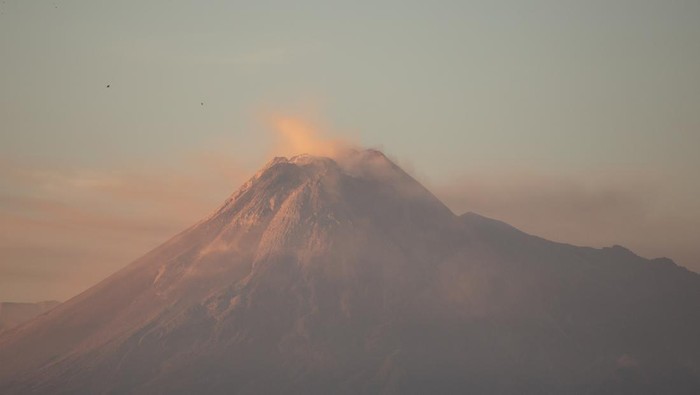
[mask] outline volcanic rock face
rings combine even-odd
[[[19,328],[0,335],[0,393],[406,393],[699,393],[700,387],[700,277],[666,259],[646,260],[621,247],[594,249],[555,243],[522,233],[509,225],[473,214],[455,216],[438,199],[379,152],[367,150],[335,159],[307,156],[274,159],[235,193],[215,213],[89,290]]]

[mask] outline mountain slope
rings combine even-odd
[[[591,249],[550,242],[521,232],[508,225],[473,214],[456,217],[438,199],[379,152],[367,150],[335,159],[307,156],[274,159],[223,204],[215,213],[89,290],[27,324],[0,337],[0,359],[14,362],[0,365],[0,389],[4,393],[198,393],[429,393],[654,392],[696,393],[700,386],[700,277],[664,259],[646,261],[621,247]]]
[[[60,303],[56,301],[45,301],[41,302],[33,303],[9,302],[0,302],[0,332],[4,331],[19,325],[49,310]]]

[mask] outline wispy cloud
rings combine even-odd
[[[85,288],[136,258],[215,209],[251,172],[221,153],[211,152],[198,152],[181,159],[182,165],[169,167],[138,166],[116,169],[78,169],[42,168],[16,162],[0,171],[0,299],[64,299]]]
[[[284,155],[291,156],[301,154],[307,154],[332,157],[337,157],[353,147],[355,145],[348,141],[330,137],[327,130],[317,124],[296,117],[282,116],[270,116],[270,122],[276,134],[277,140],[273,151],[275,155]]]

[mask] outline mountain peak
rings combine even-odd
[[[225,216],[224,222],[246,218],[251,222],[276,216],[289,217],[308,215],[314,217],[321,211],[334,211],[336,215],[349,210],[364,216],[386,204],[385,212],[392,212],[398,207],[412,206],[404,210],[414,214],[420,211],[430,212],[425,217],[434,216],[444,219],[453,216],[450,210],[431,193],[378,150],[347,150],[343,154],[332,157],[303,154],[288,157],[275,157],[233,194],[213,216]],[[365,204],[372,198],[374,205]]]
[[[375,149],[346,149],[333,156],[325,156],[306,153],[299,154],[288,157],[282,156],[275,157],[264,166],[259,173],[266,171],[276,165],[283,163],[293,164],[299,166],[306,166],[310,165],[323,166],[332,166],[337,165],[344,171],[350,174],[357,174],[359,169],[366,169],[371,167],[384,166],[388,169],[401,170],[380,151]]]

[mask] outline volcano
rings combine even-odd
[[[209,216],[81,294],[26,323],[0,335],[0,393],[168,393],[285,394],[574,393],[700,393],[700,276],[664,258],[647,260],[620,246],[598,249],[551,242],[520,231],[504,223],[472,213],[456,216],[435,196],[377,150],[359,150],[334,158],[305,155],[273,159]]]

